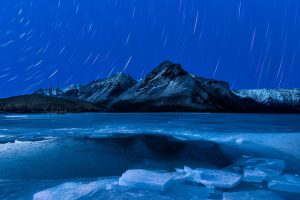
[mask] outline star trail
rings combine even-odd
[[[189,71],[200,76],[228,81],[233,89],[264,88],[292,88],[300,86],[300,14],[300,1],[296,0],[254,0],[250,1],[240,0],[229,0],[225,1],[215,0],[149,0],[145,1],[133,0],[30,0],[0,0],[0,96],[3,97],[28,93],[40,88],[56,86],[62,87],[75,83],[87,83],[93,80],[106,77],[118,72],[130,73],[135,79],[139,79],[164,60],[169,60],[180,63]]]

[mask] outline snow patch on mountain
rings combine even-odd
[[[87,85],[74,84],[66,87],[62,89],[58,88],[54,88],[40,89],[33,94],[40,94],[46,96],[53,96],[74,99],[79,99],[89,101],[95,103],[106,101],[111,101],[112,98],[117,97],[121,94],[126,91],[137,83],[130,75],[122,73],[118,73],[113,75],[108,78],[93,81]]]
[[[292,105],[299,105],[300,103],[300,89],[254,89],[250,90],[242,90],[234,91],[235,94],[243,98],[250,98],[260,103],[267,104],[283,104],[281,103]]]
[[[35,92],[35,94],[39,94],[47,96],[60,96],[64,93],[63,92],[60,88],[48,88],[44,89],[41,89]]]

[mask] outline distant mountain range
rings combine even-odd
[[[54,112],[150,112],[221,112],[264,113],[300,113],[300,89],[277,89],[246,90],[232,91],[227,82],[210,79],[206,79],[189,73],[182,68],[181,65],[166,61],[158,66],[143,79],[139,81],[134,80],[130,75],[122,73],[115,74],[108,78],[94,81],[86,85],[74,85],[64,88],[50,88],[37,90],[34,94],[4,99],[0,99],[0,111],[5,112],[35,113]]]

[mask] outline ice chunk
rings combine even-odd
[[[259,190],[254,190],[252,191],[231,192],[227,192],[223,193],[223,200],[265,200],[269,199],[276,200],[281,200],[281,198],[272,192],[271,191]]]
[[[243,181],[248,182],[260,183],[267,179],[268,175],[268,174],[264,172],[259,170],[245,169],[243,175]]]
[[[300,177],[298,176],[293,175],[289,174],[286,174],[282,175],[271,178],[268,184],[268,187],[273,190],[285,191],[287,192],[296,193],[300,193]]]
[[[191,168],[187,166],[184,166],[184,167],[183,171],[188,174],[193,172],[195,171]]]
[[[176,168],[175,167],[175,171],[179,173],[185,173],[184,169]]]
[[[205,185],[212,185],[216,187],[223,188],[232,188],[239,184],[241,181],[241,175],[236,173],[228,172],[220,170],[201,169],[197,169],[201,174],[201,183]]]
[[[284,170],[286,166],[284,161],[282,160],[277,159],[259,158],[250,158],[248,159],[239,161],[239,164],[243,165],[246,168],[252,168],[267,169],[279,171],[283,171]]]
[[[134,170],[128,170],[123,174],[119,180],[119,185],[122,186],[135,188],[146,189],[154,190],[159,191],[164,191],[169,184],[173,181],[174,175],[173,173],[165,173],[153,171],[149,171],[141,169],[136,169]]]
[[[186,173],[182,172],[181,172],[175,171],[177,172],[172,172],[174,182],[184,182],[186,177]]]
[[[286,166],[284,161],[282,160],[277,159],[259,158],[251,158],[249,159],[243,159],[237,162],[236,165],[244,168],[244,170],[252,170],[257,172],[261,172],[267,174],[268,177],[271,177],[276,176],[282,173]]]
[[[205,185],[209,187],[226,188],[232,188],[238,185],[241,181],[241,175],[237,173],[229,172],[220,170],[208,169],[200,169],[202,168],[194,170],[193,171],[187,174],[186,179],[189,181],[202,184]]]
[[[76,182],[69,182],[41,191],[33,195],[33,200],[58,200],[56,199],[73,200],[78,199],[84,197],[84,196],[92,194],[102,189],[107,191],[108,187],[112,187],[112,185],[116,185],[117,184],[116,179],[111,178],[113,179],[108,179],[100,180],[85,184],[84,183]]]

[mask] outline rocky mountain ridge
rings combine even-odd
[[[78,100],[88,102],[99,107],[101,111],[112,112],[233,112],[282,113],[300,113],[300,89],[283,90],[246,90],[232,91],[227,82],[203,78],[189,73],[182,68],[181,65],[167,61],[162,63],[151,71],[146,77],[139,81],[134,80],[130,75],[122,73],[115,74],[105,79],[96,80],[86,85],[71,85],[65,88],[53,88],[41,89],[35,92],[34,95],[40,95],[46,97],[54,97],[59,99]]]

